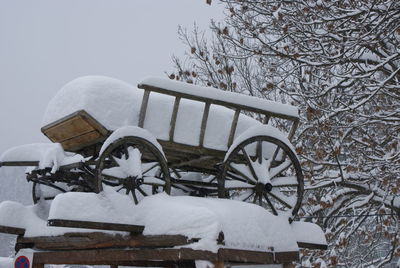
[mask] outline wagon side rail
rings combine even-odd
[[[138,126],[143,128],[145,119],[150,93],[154,92],[172,96],[176,98],[175,99],[170,124],[169,140],[173,141],[174,134],[179,105],[182,98],[201,102],[205,103],[200,130],[199,145],[203,147],[208,117],[211,104],[223,106],[235,111],[231,125],[228,141],[228,148],[232,145],[234,138],[240,114],[243,111],[256,113],[264,116],[264,123],[268,123],[271,118],[277,118],[290,121],[292,122],[288,135],[289,140],[291,141],[299,124],[299,113],[297,107],[291,105],[279,103],[267,100],[232,92],[228,92],[211,88],[204,87],[200,87],[180,82],[170,81],[166,79],[156,78],[149,78],[141,82],[138,87],[144,90],[143,98],[139,116],[139,121]]]

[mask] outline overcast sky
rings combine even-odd
[[[0,154],[10,147],[23,144],[49,141],[40,132],[42,117],[48,102],[64,84],[77,77],[90,74],[111,76],[136,85],[142,78],[150,75],[163,76],[165,71],[172,70],[171,55],[182,55],[184,47],[177,35],[178,24],[191,29],[195,21],[201,28],[206,29],[211,18],[222,19],[222,7],[214,1],[212,6],[207,5],[204,0],[36,0],[0,0],[0,126],[1,134],[0,145]]]

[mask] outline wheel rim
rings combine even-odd
[[[303,177],[299,161],[291,149],[283,142],[275,138],[267,136],[256,136],[242,142],[232,151],[223,163],[221,172],[218,182],[218,194],[220,198],[229,198],[242,201],[254,203],[264,207],[275,215],[282,215],[295,216],[300,208],[302,200],[304,187]]]
[[[33,182],[32,189],[32,199],[34,204],[36,204],[40,201],[43,200],[52,200],[57,196],[55,195],[59,194],[67,192],[68,191],[59,186],[57,186],[53,184],[44,184],[36,182]],[[42,193],[42,187],[47,187],[47,188],[52,190],[52,194],[48,195]],[[67,188],[67,186],[64,187]]]
[[[151,143],[144,139],[136,137],[123,137],[110,144],[99,158],[96,170],[97,170],[97,188],[98,192],[102,191],[103,184],[114,187],[117,192],[123,192],[131,197],[136,205],[143,197],[164,191],[170,193],[170,178],[166,160],[162,153]]]

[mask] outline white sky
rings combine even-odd
[[[172,70],[171,55],[182,55],[184,47],[177,34],[178,24],[191,29],[195,21],[202,30],[206,28],[211,18],[222,19],[222,6],[213,1],[213,5],[207,5],[204,0],[0,0],[0,154],[11,147],[23,144],[48,141],[40,132],[42,117],[48,102],[64,84],[77,77],[85,75],[104,75],[114,77],[136,85],[143,77],[151,75],[163,76],[165,71]]]

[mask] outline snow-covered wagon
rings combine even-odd
[[[42,131],[53,143],[27,145],[11,149],[3,154],[0,166],[32,166],[27,173],[28,180],[33,181],[33,198],[35,202],[42,198],[52,198],[57,192],[74,191],[102,191],[103,185],[107,185],[132,196],[136,203],[145,196],[164,191],[174,195],[188,194],[202,196],[227,198],[256,203],[268,209],[275,215],[283,213],[289,216],[295,215],[300,207],[303,194],[303,178],[300,165],[290,141],[294,134],[299,122],[297,107],[245,95],[158,78],[149,78],[142,81],[137,88],[115,79],[93,76],[79,78],[67,84],[49,103],[44,118]]]

